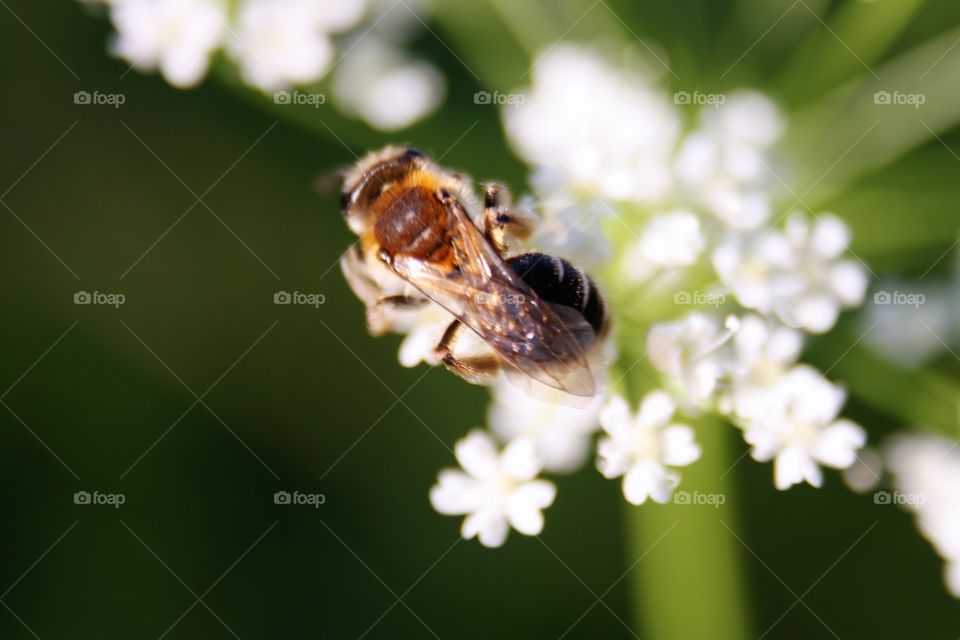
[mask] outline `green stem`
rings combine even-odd
[[[674,503],[668,505],[646,504],[638,508],[628,504],[626,518],[627,552],[631,562],[642,557],[629,575],[636,619],[642,637],[660,640],[703,638],[739,640],[753,637],[742,559],[745,551],[738,538],[745,540],[737,518],[737,508],[730,469],[737,461],[732,445],[736,434],[732,428],[715,419],[701,419],[697,436],[704,453],[699,461],[682,470],[682,481],[674,495]],[[693,502],[696,491],[698,496],[722,496],[723,504],[718,507],[707,504],[677,504],[688,494]]]

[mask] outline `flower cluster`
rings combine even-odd
[[[381,7],[376,0],[137,0],[101,0],[109,5],[110,17],[116,30],[110,51],[143,72],[158,70],[171,85],[181,88],[193,87],[205,77],[214,54],[221,49],[246,84],[266,94],[315,83],[336,68],[332,92],[341,110],[385,131],[403,128],[433,112],[443,99],[446,84],[438,71],[426,61],[412,59],[404,49],[405,40],[417,31],[410,24],[422,25],[421,19],[406,2]]]
[[[729,316],[725,332],[711,316],[694,312],[675,322],[655,325],[648,334],[648,355],[653,365],[665,376],[667,387],[688,403],[692,410],[709,410],[717,412],[742,429],[745,441],[751,446],[751,456],[758,461],[774,461],[774,485],[781,490],[805,481],[818,488],[823,483],[819,464],[840,469],[849,468],[857,459],[857,451],[866,444],[866,434],[857,424],[837,417],[845,399],[845,392],[809,365],[796,363],[802,346],[802,333],[770,319],[752,313],[739,318]]]
[[[955,597],[960,598],[960,449],[955,442],[933,435],[910,434],[899,436],[889,443],[886,453],[887,464],[893,475],[893,483],[896,490],[896,502],[914,512],[920,530],[946,562],[944,569],[944,579],[948,589]],[[894,502],[892,497],[888,502]]]
[[[477,534],[487,546],[501,543],[510,526],[525,534],[538,534],[543,523],[539,510],[553,502],[554,491],[539,490],[539,500],[526,505],[538,513],[520,525],[510,508],[516,491],[532,480],[532,464],[520,475],[506,473],[505,460],[518,441],[538,459],[537,469],[555,473],[574,470],[586,460],[595,441],[596,469],[607,478],[620,478],[625,499],[632,504],[667,503],[680,479],[678,469],[695,462],[702,455],[693,431],[678,414],[694,419],[703,412],[719,414],[740,429],[755,461],[773,461],[775,486],[782,490],[803,482],[819,487],[823,480],[821,467],[852,468],[867,440],[863,428],[838,416],[846,398],[843,389],[800,360],[805,333],[818,334],[831,330],[842,310],[860,305],[868,285],[864,267],[847,255],[851,234],[834,214],[788,211],[777,219],[773,150],[786,125],[774,103],[755,91],[740,91],[702,109],[696,125],[684,135],[680,108],[646,76],[615,67],[594,51],[562,43],[538,59],[523,103],[502,111],[509,142],[532,167],[531,184],[539,222],[527,247],[574,260],[594,271],[607,293],[617,326],[617,351],[638,354],[660,379],[660,388],[649,389],[635,412],[617,391],[616,369],[613,388],[589,407],[576,409],[531,398],[507,383],[493,385],[492,433],[504,446],[499,463],[490,462],[479,475],[459,450],[479,437],[475,432],[459,444],[457,457],[468,473],[445,471],[430,496],[439,512],[465,514],[464,535]],[[491,436],[486,436],[487,460],[497,460]],[[434,333],[428,324],[407,336],[405,349],[419,331]]]

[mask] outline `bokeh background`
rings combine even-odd
[[[523,192],[527,170],[508,150],[495,106],[474,104],[474,92],[515,87],[531,60],[504,16],[527,6],[477,0],[434,2],[431,25],[411,46],[443,71],[449,89],[437,114],[397,134],[378,133],[330,108],[277,106],[219,69],[194,91],[175,91],[158,76],[135,73],[105,52],[110,23],[77,3],[4,0],[0,13],[3,152],[0,156],[3,357],[0,361],[0,471],[3,490],[0,638],[31,638],[591,638],[672,637],[647,619],[652,604],[692,618],[724,594],[701,589],[696,574],[715,570],[709,550],[695,549],[699,531],[727,526],[740,562],[730,579],[746,588],[749,626],[763,638],[960,638],[960,605],[943,591],[940,560],[903,511],[848,491],[834,473],[822,489],[774,490],[768,466],[745,461],[729,472],[730,500],[721,510],[644,505],[645,541],[625,539],[625,519],[638,517],[614,486],[591,468],[557,479],[560,491],[540,540],[514,535],[502,550],[459,541],[457,520],[436,515],[426,497],[438,469],[453,463],[449,446],[483,419],[487,395],[440,370],[403,369],[396,362],[397,337],[367,337],[362,308],[341,277],[336,261],[353,238],[339,215],[338,192],[318,186],[318,178],[387,142],[411,143],[478,178],[497,178]],[[791,111],[801,111],[865,70],[823,22],[846,15],[854,48],[874,66],[933,38],[943,53],[960,34],[960,6],[950,0],[792,3],[788,1],[551,2],[550,23],[529,24],[532,40],[595,39],[610,32],[659,43],[679,76],[704,89],[748,85],[763,87]],[[878,273],[917,277],[950,248],[959,233],[960,65],[950,54],[939,73],[939,90],[953,98],[930,118],[940,137],[918,138],[883,166],[872,167],[873,143],[850,157],[843,190],[824,190],[816,202],[843,215],[854,228],[854,250]],[[919,373],[898,370],[859,346],[830,373],[854,391],[846,412],[878,439],[914,418],[956,431],[960,362],[946,349]],[[847,316],[836,333],[812,343],[805,357],[825,370],[855,343],[858,319]],[[834,136],[860,134],[843,125],[806,140],[811,175],[822,173]],[[81,90],[123,93],[122,107],[74,104],[73,94]],[[321,307],[273,305],[277,290],[324,294]],[[73,304],[80,290],[124,294],[122,307]],[[324,494],[320,507],[273,504],[276,491]],[[77,491],[124,494],[121,507],[74,504]],[[727,429],[724,446],[733,460],[747,450],[735,430]],[[917,395],[917,380],[935,379],[938,398]],[[896,32],[874,51],[870,33]],[[659,585],[687,595],[658,600]],[[947,274],[955,261],[944,258],[931,273]],[[755,43],[724,81],[715,79]],[[904,13],[896,29],[880,22]]]

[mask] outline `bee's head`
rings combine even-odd
[[[341,209],[353,228],[355,219],[362,224],[367,209],[390,185],[399,181],[411,171],[420,168],[428,161],[421,151],[408,147],[396,147],[392,146],[369,154],[358,162],[345,176],[341,198]]]

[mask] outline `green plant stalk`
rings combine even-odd
[[[730,427],[713,417],[699,420],[697,438],[703,449],[702,459],[682,470],[682,480],[674,495],[674,503],[666,505],[647,504],[637,507],[626,503],[625,531],[628,566],[637,563],[628,575],[633,613],[641,637],[659,640],[702,638],[738,640],[754,637],[743,565],[745,550],[738,538],[746,540],[738,522],[731,467],[736,464],[738,454],[731,447],[737,433]],[[722,496],[725,501],[719,508],[708,504],[677,504],[679,493]]]

